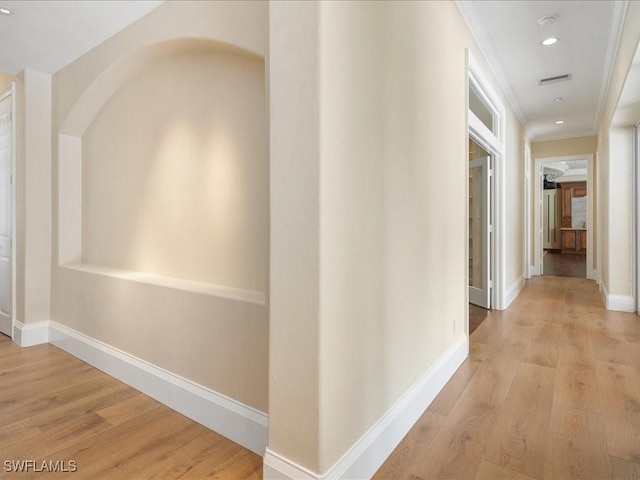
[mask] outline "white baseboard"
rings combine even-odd
[[[21,347],[27,347],[47,343],[49,340],[49,331],[50,321],[42,321],[25,324],[16,320],[13,330],[13,341]]]
[[[519,294],[525,285],[525,280],[523,276],[522,276],[514,282],[507,290],[506,295],[504,309],[507,309],[509,306],[515,299]]]
[[[625,312],[629,312],[633,313],[635,311],[634,298],[631,296],[625,295],[621,295],[607,294],[605,305],[607,310]]]
[[[538,272],[535,266],[536,265],[530,265],[529,268],[529,278],[533,277],[538,275]]]
[[[468,355],[469,347],[467,336],[458,339],[422,377],[365,433],[340,460],[324,474],[317,474],[302,467],[275,452],[267,449],[264,459],[263,479],[268,480],[284,480],[291,479],[302,480],[367,479],[371,478],[423,413]]]
[[[217,432],[259,455],[264,455],[268,438],[268,418],[266,414],[207,388],[158,367],[55,322],[48,322],[47,338],[49,342],[153,398],[199,423]],[[36,335],[27,328],[28,340]],[[23,339],[25,332],[24,327],[21,331]]]
[[[629,295],[618,295],[609,293],[606,286],[603,281],[598,281],[601,293],[606,309],[612,311],[631,312],[631,313],[635,312],[635,305],[634,298]]]

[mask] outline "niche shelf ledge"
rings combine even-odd
[[[242,289],[201,282],[192,281],[142,272],[118,269],[101,265],[80,263],[68,263],[60,265],[60,267],[85,273],[99,275],[126,280],[194,293],[211,296],[264,306],[266,305],[266,298],[263,292]]]

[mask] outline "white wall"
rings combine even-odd
[[[465,330],[465,272],[466,78],[466,52],[469,36],[455,5],[436,3],[353,3],[321,3],[321,219],[320,223],[321,241],[321,471],[329,467],[386,411]],[[447,182],[437,173],[447,169]]]
[[[629,242],[629,235],[632,218],[630,213],[631,183],[628,174],[632,159],[630,148],[629,132],[612,126],[619,99],[640,40],[640,2],[629,2],[616,57],[614,64],[598,132],[597,173],[599,207],[597,223],[600,230],[601,279],[607,307],[614,310],[634,311],[634,304],[630,279],[630,270],[633,257]]]
[[[442,2],[275,2],[270,4],[272,232],[271,255],[270,450],[315,473],[326,472],[451,346],[465,336],[466,280],[466,88],[466,51],[471,37],[454,3]],[[441,181],[443,168],[447,171],[447,182]]]
[[[611,128],[609,132],[609,191],[614,192],[609,198],[607,215],[608,219],[609,239],[607,248],[608,266],[608,273],[605,283],[608,293],[629,297],[633,295],[632,288],[632,240],[633,232],[632,175],[633,141],[634,137],[632,128]]]
[[[51,272],[51,250],[52,246],[51,223],[51,131],[52,80],[50,75],[25,69],[20,75],[20,87],[18,119],[20,132],[19,136],[17,176],[18,204],[18,226],[17,247],[13,254],[17,255],[17,320],[24,323],[50,320]]]
[[[518,119],[505,99],[506,109],[506,128],[505,183],[505,246],[506,250],[505,261],[505,287],[507,295],[511,294],[511,300],[516,297],[512,296],[524,286],[525,271],[523,270],[524,246],[524,200],[524,165],[525,132]],[[505,302],[504,307],[509,307]]]
[[[319,336],[320,332],[319,313],[320,252],[319,235],[320,199],[319,168],[319,61],[318,2],[271,2],[269,6],[270,34],[269,51],[270,113],[270,195],[271,201],[270,250],[269,411],[269,448],[296,463],[314,471],[319,471]]]

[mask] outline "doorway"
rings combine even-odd
[[[13,213],[14,203],[13,177],[15,132],[13,119],[14,103],[13,85],[10,89],[0,94],[0,333],[12,337],[13,323],[12,317],[14,276],[13,247],[14,217]]]
[[[587,220],[588,197],[587,192],[587,159],[543,164],[542,220],[543,240],[543,251],[542,270],[544,275],[580,278],[586,278]]]
[[[491,249],[491,207],[490,203],[491,193],[490,177],[491,167],[491,155],[471,137],[469,143],[469,220],[469,302],[485,309],[490,309],[491,277],[490,259]]]
[[[593,179],[592,174],[593,154],[572,156],[535,158],[534,193],[534,260],[533,271],[539,275],[563,276],[594,279],[593,254],[594,235],[593,226]]]

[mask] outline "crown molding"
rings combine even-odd
[[[525,135],[530,138],[530,133],[527,129],[527,120],[505,74],[500,66],[493,41],[484,26],[477,11],[473,1],[469,0],[456,0],[456,4],[464,19],[474,39],[479,51],[486,60],[489,68],[498,83],[500,88],[525,131]]]
[[[610,33],[607,47],[607,51],[603,68],[603,74],[597,108],[593,123],[593,130],[598,131],[612,76],[614,63],[617,55],[629,2],[628,0],[618,0],[614,2]]]

